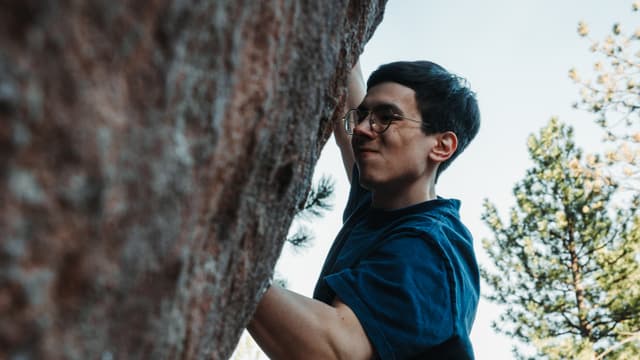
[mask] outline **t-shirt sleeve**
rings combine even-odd
[[[350,307],[362,325],[380,358],[385,359],[400,359],[409,358],[442,343],[453,336],[454,331],[452,286],[445,258],[437,244],[413,234],[399,234],[392,236],[356,266],[328,276],[325,279],[338,298]]]

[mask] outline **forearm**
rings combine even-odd
[[[353,359],[370,357],[371,347],[360,325],[348,320],[354,313],[345,314],[341,307],[337,309],[322,302],[302,296],[273,285],[265,294],[259,304],[253,318],[248,327],[249,332],[266,354],[273,359],[331,359],[348,358]]]
[[[358,61],[349,74],[347,88],[348,91],[345,112],[350,109],[357,108],[365,97],[365,85],[359,61]],[[340,149],[343,162],[349,181],[351,181],[351,174],[353,169],[354,157],[353,151],[351,145],[351,141],[350,137],[346,132],[343,125],[342,119],[341,117],[335,125],[334,123],[334,135],[336,142]]]

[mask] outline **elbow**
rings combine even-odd
[[[353,356],[344,356],[345,352],[341,350],[341,344],[336,339],[336,330],[331,321],[313,316],[306,319],[303,327],[299,328],[292,338],[288,341],[284,341],[277,347],[271,348],[269,352],[265,351],[270,358],[275,359],[344,359],[353,359]]]
[[[323,332],[323,337],[329,351],[330,359],[368,360],[372,359],[374,354],[372,346],[368,338],[359,324],[356,331],[353,325],[345,321],[344,315],[337,311],[334,323],[326,323]]]
[[[326,359],[349,360],[368,360],[372,358],[371,354],[367,352],[367,348],[363,348],[357,338],[343,322],[337,310],[335,316],[329,319],[325,318],[315,318],[312,324],[314,336],[309,340],[311,340],[306,346],[299,348],[293,353],[288,354],[285,358],[288,359]]]
[[[316,338],[315,345],[310,353],[299,354],[301,358],[326,359],[353,359],[353,356],[347,356],[344,346],[345,341],[340,339],[342,332],[337,321],[333,321],[325,318],[323,319],[316,319],[316,333],[318,337]]]

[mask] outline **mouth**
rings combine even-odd
[[[362,148],[357,150],[358,153],[362,153],[369,152],[369,153],[378,152],[372,149],[370,149]]]
[[[374,150],[367,148],[356,148],[355,150],[355,154],[358,156],[364,156],[368,154],[373,154],[378,152]]]

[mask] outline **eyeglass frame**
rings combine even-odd
[[[422,121],[414,119],[392,112],[391,115],[393,117],[384,127],[381,131],[377,131],[374,127],[374,124],[380,124],[382,127],[382,123],[376,122],[374,119],[374,113],[377,109],[366,110],[354,108],[347,111],[343,117],[343,126],[345,130],[348,135],[353,135],[356,126],[365,119],[368,118],[369,123],[371,131],[380,134],[384,133],[390,126],[392,122],[402,120],[407,120],[411,121],[422,124]],[[350,132],[349,127],[349,122],[348,118],[354,111],[367,113],[361,121],[354,125],[353,129]]]

